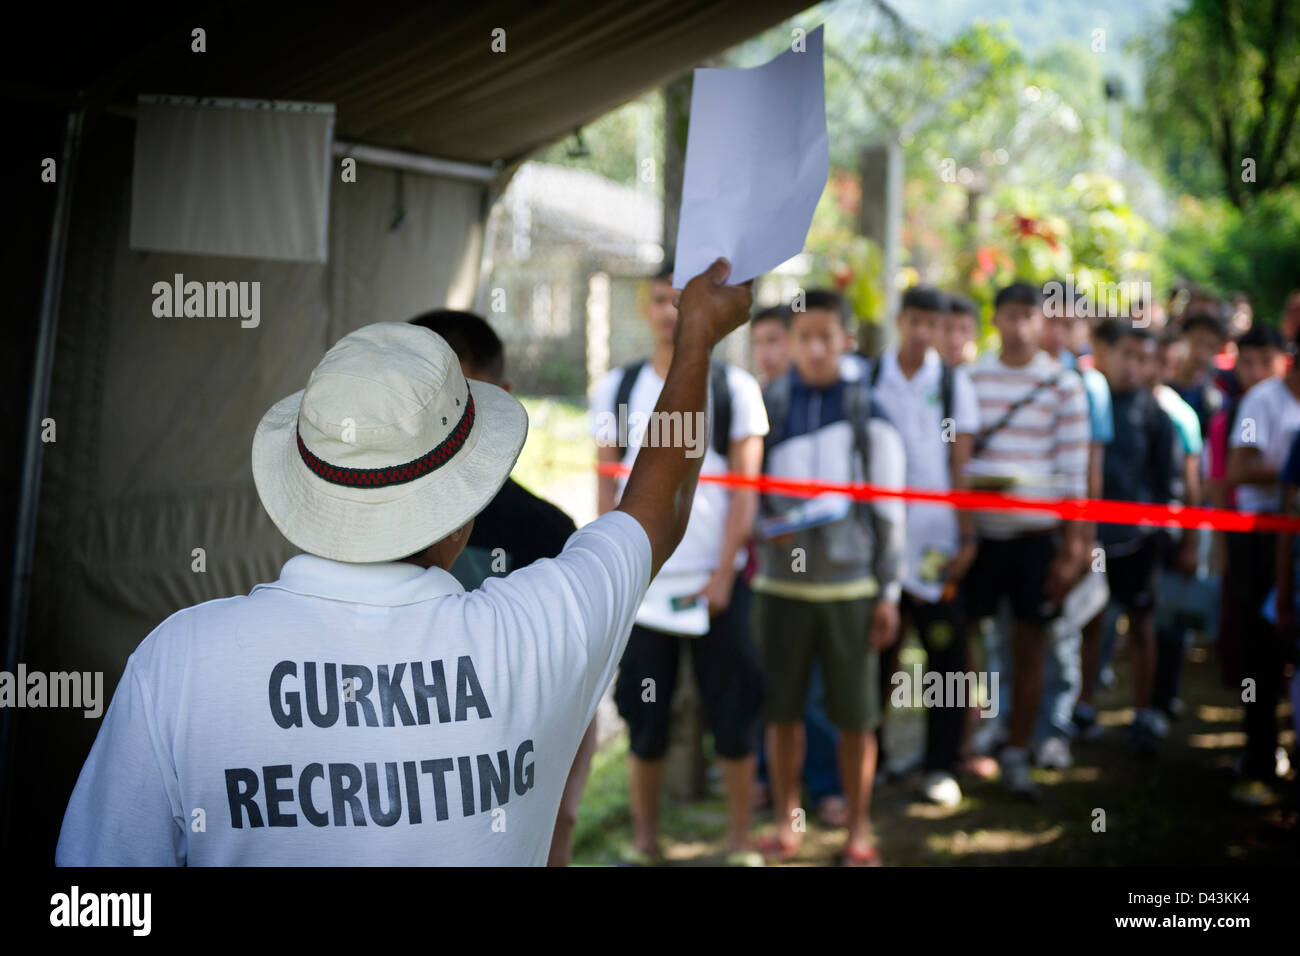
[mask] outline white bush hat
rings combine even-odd
[[[403,323],[379,323],[360,328],[335,343],[312,373],[305,389],[277,402],[261,420],[253,439],[252,466],[259,497],[273,522],[291,543],[310,553],[334,560],[356,563],[392,561],[415,554],[464,525],[491,501],[510,473],[524,444],[528,422],[524,406],[502,389],[480,381],[466,382],[453,349],[433,331]]]

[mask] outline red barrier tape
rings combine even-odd
[[[796,497],[813,497],[826,493],[844,494],[860,501],[880,497],[948,504],[958,510],[1049,513],[1064,520],[1137,525],[1152,525],[1198,528],[1206,527],[1222,531],[1300,533],[1300,518],[1268,513],[1254,514],[1222,509],[1200,508],[1090,499],[1036,499],[985,491],[946,491],[882,488],[866,483],[838,483],[780,478],[766,475],[754,477],[732,473],[702,474],[699,481]],[[621,464],[599,463],[596,470],[602,475],[622,476],[630,473],[630,467]]]

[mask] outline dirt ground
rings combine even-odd
[[[1174,723],[1158,757],[1146,761],[1130,755],[1123,745],[1121,728],[1132,716],[1125,661],[1116,661],[1119,682],[1099,698],[1100,720],[1108,731],[1098,742],[1074,745],[1075,766],[1065,771],[1035,770],[1042,794],[1035,805],[1008,796],[995,781],[963,778],[964,800],[950,810],[927,803],[919,793],[919,780],[903,780],[877,788],[872,814],[877,840],[885,865],[1294,865],[1300,861],[1300,827],[1289,826],[1286,808],[1245,808],[1229,800],[1233,765],[1244,742],[1241,702],[1219,685],[1216,665],[1206,648],[1193,648],[1185,672],[1186,714]],[[617,860],[619,846],[630,838],[630,819],[627,813],[625,739],[614,740],[598,757],[582,810],[575,842],[575,864],[606,865]],[[662,829],[669,863],[679,865],[719,864],[725,811],[719,795],[689,803],[664,805]],[[806,840],[793,866],[832,865],[845,832],[821,828],[810,813]],[[921,711],[897,714],[899,740],[920,738]],[[1293,807],[1297,773],[1293,768],[1288,786]],[[1104,812],[1105,831],[1093,829],[1099,810]],[[1289,730],[1281,740],[1293,753],[1295,741]],[[756,816],[756,833],[768,823],[766,813]]]

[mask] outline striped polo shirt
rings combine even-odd
[[[1052,382],[1014,412],[1010,420],[992,435],[982,450],[972,456],[970,471],[971,476],[1001,476],[1015,480],[1006,490],[1010,494],[1038,498],[1085,497],[1091,431],[1087,398],[1079,376],[1041,350],[1026,365],[1009,367],[996,354],[988,353],[967,368],[977,396],[981,431],[996,424],[1009,408],[1042,383]],[[1053,529],[1061,522],[1050,514],[995,512],[977,512],[975,518],[979,535],[1003,540],[1028,532]]]

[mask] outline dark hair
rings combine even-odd
[[[797,311],[823,310],[835,313],[840,319],[842,326],[847,330],[851,329],[851,318],[846,304],[842,296],[838,293],[829,289],[821,288],[807,290],[804,294],[804,309]],[[793,322],[795,310],[791,312],[791,322]]]
[[[1200,309],[1184,317],[1182,324],[1182,331],[1184,335],[1198,328],[1205,329],[1211,332],[1222,342],[1228,340],[1228,334],[1224,323],[1218,315]]]
[[[660,282],[671,283],[673,272],[673,263],[667,261],[657,273],[650,277],[650,281],[655,281]]]
[[[1006,304],[1014,304],[1038,307],[1042,305],[1043,301],[1042,291],[1036,286],[1022,281],[1017,281],[998,291],[994,301],[995,310]]]
[[[1134,326],[1130,323],[1118,322],[1120,329],[1120,338],[1134,338],[1143,343],[1159,343],[1156,335],[1150,328]]]
[[[914,309],[922,311],[943,312],[948,311],[948,302],[946,296],[937,288],[927,285],[916,285],[909,288],[902,294],[900,309]]]
[[[947,299],[948,309],[949,313],[960,314],[968,314],[974,317],[978,320],[979,314],[978,306],[970,298],[958,293],[945,293]]]
[[[1093,327],[1092,336],[1094,342],[1102,343],[1112,347],[1117,344],[1124,334],[1125,324],[1114,318],[1104,318]]]
[[[1259,323],[1255,323],[1237,338],[1236,344],[1239,351],[1244,348],[1269,348],[1281,351],[1286,347],[1279,332],[1270,326]]]
[[[474,313],[452,310],[441,309],[428,311],[410,320],[410,323],[431,330],[443,338],[453,350],[461,362],[495,380],[501,379],[504,373],[505,360],[503,343],[484,318]]]
[[[792,312],[789,307],[784,305],[777,305],[761,309],[751,320],[751,328],[762,321],[778,320],[785,329],[789,327]]]

